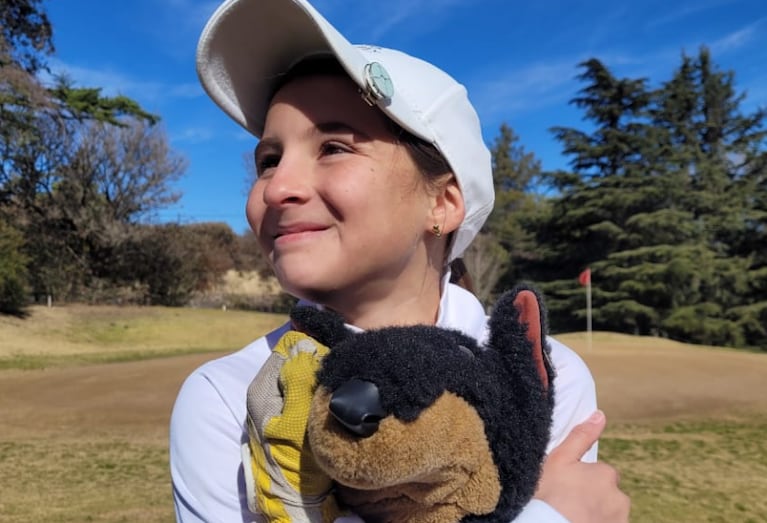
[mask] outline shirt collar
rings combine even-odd
[[[449,269],[442,280],[442,292],[436,325],[440,327],[458,330],[475,339],[479,344],[483,344],[487,337],[487,316],[484,308],[480,301],[470,292],[457,285],[450,283],[450,274]]]

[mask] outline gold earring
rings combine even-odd
[[[438,224],[434,224],[432,227],[432,233],[438,238],[440,238],[442,236],[442,232],[440,227]]]

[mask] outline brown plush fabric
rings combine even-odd
[[[308,438],[318,464],[339,482],[337,494],[340,501],[369,523],[382,522],[442,523],[459,521],[466,514],[483,514],[491,512],[498,502],[501,486],[490,448],[484,435],[484,424],[476,411],[466,401],[452,393],[445,392],[413,422],[404,422],[391,416],[383,420],[378,431],[370,437],[360,438],[351,434],[336,421],[328,410],[330,395],[326,389],[319,389],[315,395],[309,419]]]

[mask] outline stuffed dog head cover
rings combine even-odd
[[[489,321],[489,338],[484,347],[460,332],[432,326],[389,327],[354,334],[334,312],[298,306],[291,315],[294,323],[331,349],[321,365],[306,433],[316,461],[336,483],[338,501],[368,522],[438,523],[463,521],[510,522],[534,494],[549,437],[553,406],[553,369],[549,359],[544,312],[540,298],[533,289],[521,287],[505,293],[496,304]]]

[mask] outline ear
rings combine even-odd
[[[305,333],[324,345],[332,348],[352,334],[346,327],[341,317],[332,311],[309,306],[295,306],[290,314],[291,319],[294,329]]]
[[[441,227],[443,234],[448,234],[458,229],[465,216],[465,208],[463,196],[456,179],[454,175],[450,175],[450,179],[438,189],[433,196],[431,213],[430,217],[431,223],[426,225],[429,229],[435,224]]]
[[[532,345],[532,357],[544,386],[544,389],[548,390],[549,386],[548,374],[544,359],[544,348],[543,335],[544,337],[540,304],[537,295],[531,290],[523,289],[519,291],[514,299],[514,306],[517,310],[518,314],[518,320],[521,325],[526,325],[526,336]]]

